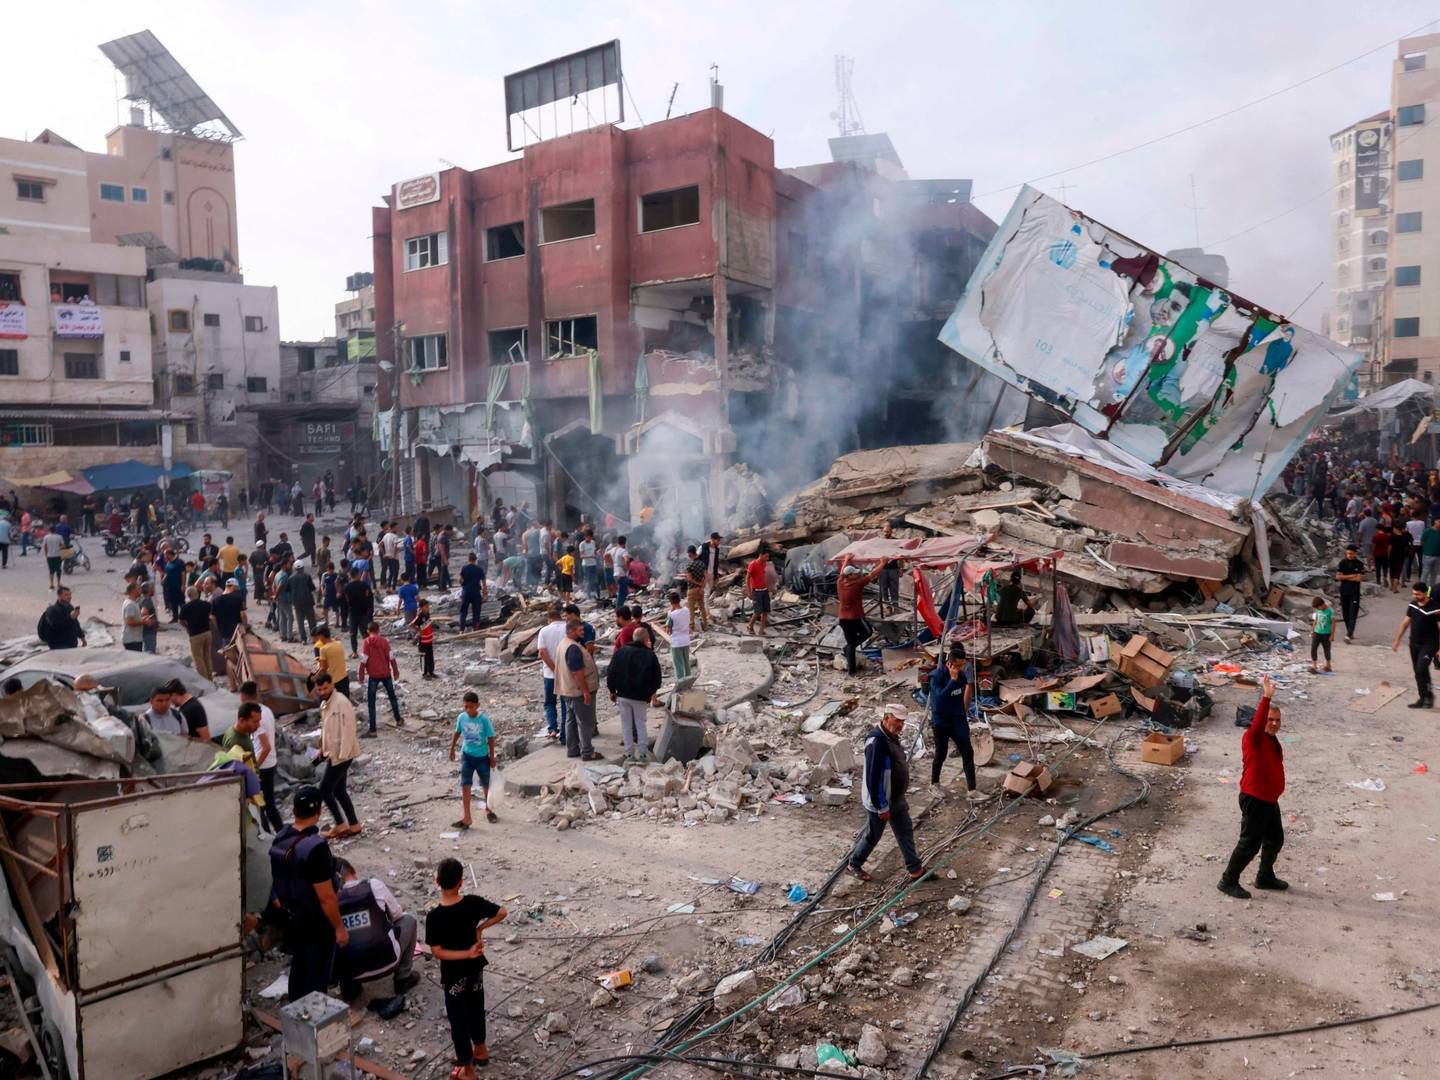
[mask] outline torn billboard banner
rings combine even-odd
[[[1027,186],[1007,215],[939,338],[944,344],[1019,389],[1069,416],[1077,425],[1169,475],[1247,497],[1266,491],[1348,382],[1363,356],[1292,324]]]

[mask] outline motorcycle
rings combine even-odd
[[[113,558],[126,553],[138,545],[138,540],[133,534],[127,531],[123,531],[119,534],[107,533],[103,534],[105,556]]]
[[[189,552],[190,546],[188,539],[183,535],[166,531],[161,533],[157,536],[150,537],[148,542],[152,550],[160,550],[168,546],[172,548],[179,554],[185,554]],[[132,558],[138,558],[146,542],[138,539],[131,543],[129,551]]]
[[[69,547],[62,548],[61,555],[63,560],[62,567],[65,574],[73,574],[77,566],[89,571],[91,567],[91,561],[88,555],[84,552],[83,547],[78,537],[72,535]]]

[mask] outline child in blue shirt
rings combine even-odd
[[[408,572],[401,575],[401,585],[397,591],[407,622],[412,621],[418,609],[419,587],[412,581],[412,575]]]
[[[464,739],[460,760],[461,771],[462,817],[451,825],[456,829],[469,829],[472,823],[471,810],[471,792],[474,776],[478,772],[482,788],[482,797],[487,819],[491,823],[498,822],[498,817],[488,806],[491,769],[496,757],[494,728],[488,716],[480,711],[478,694],[470,690],[463,697],[464,709],[458,714],[449,752],[449,761],[455,761],[457,748]]]

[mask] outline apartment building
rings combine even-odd
[[[1440,122],[1440,33],[1400,40],[1392,71],[1391,114],[1393,118],[1391,208],[1384,307],[1390,333],[1383,376],[1388,383],[1406,378],[1434,379],[1440,367],[1440,245],[1435,238],[1440,232]]]
[[[264,476],[288,475],[308,490],[318,477],[332,473],[339,490],[345,490],[357,479],[369,486],[379,473],[373,431],[376,376],[372,336],[368,361],[351,354],[355,337],[329,337],[321,340],[281,342],[280,351],[280,402],[263,410],[261,469]]]
[[[609,124],[528,144],[514,160],[472,171],[456,167],[398,182],[373,213],[375,338],[380,439],[407,507],[446,502],[467,513],[499,496],[529,500],[562,521],[613,513],[622,522],[665,499],[696,510],[686,529],[724,518],[737,462],[765,470],[790,451],[768,435],[795,429],[810,454],[820,412],[796,406],[808,397],[863,400],[865,418],[837,433],[842,448],[914,440],[922,398],[926,416],[940,386],[951,386],[956,362],[934,340],[995,226],[968,202],[969,181],[917,181],[850,156],[813,171],[776,169],[773,141],[716,107],[634,129]]]
[[[157,459],[168,417],[153,407],[152,360],[146,293],[145,251],[93,241],[86,154],[47,133],[34,142],[0,139],[0,477],[19,478],[144,456],[147,450]]]
[[[1371,358],[1360,374],[1369,387],[1385,383],[1384,360],[1387,337],[1385,322],[1386,294],[1389,277],[1390,210],[1394,165],[1391,159],[1393,122],[1389,112],[1377,113],[1331,135],[1333,175],[1336,186],[1331,208],[1332,271],[1330,277],[1331,299],[1324,327],[1330,338]]]

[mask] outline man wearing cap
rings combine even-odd
[[[1361,587],[1366,578],[1365,564],[1359,559],[1359,548],[1353,543],[1346,546],[1345,558],[1339,562],[1335,576],[1339,586],[1342,618],[1346,629],[1346,641],[1352,643],[1360,608]]]
[[[924,875],[923,866],[915,846],[913,828],[906,797],[909,779],[907,755],[899,740],[906,718],[904,706],[887,703],[880,723],[866,736],[862,780],[862,803],[868,815],[868,828],[857,842],[847,862],[848,871],[861,881],[871,881],[871,875],[862,868],[889,824],[905,862],[910,879],[915,880]]]
[[[333,855],[318,827],[322,798],[318,788],[306,784],[297,791],[293,805],[294,821],[277,835],[269,851],[272,874],[272,910],[283,926],[285,946],[292,956],[287,994],[292,1002],[313,991],[324,993],[330,984],[337,946],[346,947],[350,938],[341,916],[338,898],[339,877]]]

